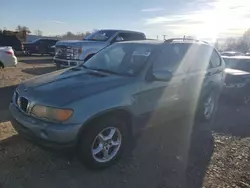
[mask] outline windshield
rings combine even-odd
[[[87,37],[83,40],[87,40],[102,41],[106,41],[116,33],[116,31],[108,30],[99,30],[101,31],[97,31],[91,34]]]
[[[250,59],[238,59],[228,58],[224,58],[225,64],[226,62],[226,67],[229,68],[240,70],[250,72]]]
[[[84,65],[86,68],[105,71],[107,72],[111,72],[122,75],[130,75],[132,76],[137,74],[141,69],[150,55],[152,51],[153,47],[152,45],[132,44],[122,43],[118,43],[116,44],[111,46],[103,50],[97,54],[87,61]]]

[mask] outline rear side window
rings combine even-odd
[[[216,51],[214,49],[211,55],[210,62],[212,68],[215,68],[220,66],[221,65],[221,61],[220,57]]]
[[[202,44],[191,44],[186,52],[184,61],[186,61],[186,65],[188,66],[188,70],[191,72],[203,71],[207,70],[208,67],[210,67],[210,60],[213,49],[213,48],[210,47]]]

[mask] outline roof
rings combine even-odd
[[[157,40],[153,40],[149,39],[151,40],[138,40],[130,41],[118,42],[121,43],[127,43],[142,44],[150,44],[154,45],[158,44],[162,44],[165,42],[163,41]]]
[[[101,31],[107,30],[108,31],[122,32],[127,32],[136,33],[145,34],[142,32],[130,30],[126,30],[114,29],[113,29],[101,29]]]

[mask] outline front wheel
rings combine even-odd
[[[113,117],[106,117],[98,120],[92,123],[88,126],[88,130],[82,134],[77,148],[78,157],[88,168],[93,169],[104,168],[110,166],[120,158],[126,146],[128,137],[128,133],[125,121],[123,121],[121,117],[120,119]]]
[[[59,70],[61,69],[61,67],[60,63],[56,63],[56,69]]]

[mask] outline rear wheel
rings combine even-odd
[[[91,169],[105,168],[115,163],[121,156],[127,144],[128,134],[129,136],[125,121],[121,118],[119,119],[115,117],[111,116],[106,117],[98,119],[100,120],[95,121],[89,125],[89,129],[81,135],[78,147],[77,146],[77,151],[79,159],[86,166]]]
[[[203,121],[207,121],[208,122],[214,119],[215,114],[217,110],[218,102],[219,93],[214,90],[209,93],[201,100],[199,109],[198,114],[198,116],[199,120]]]

